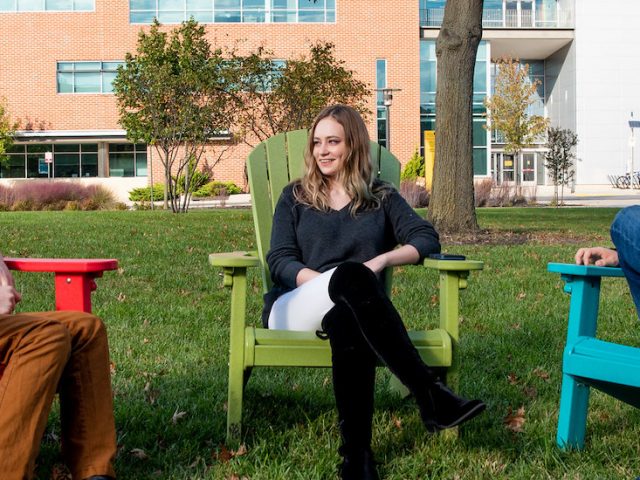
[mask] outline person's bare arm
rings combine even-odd
[[[388,252],[384,253],[373,258],[364,263],[364,265],[371,269],[376,274],[388,267],[411,264],[415,264],[419,259],[420,255],[417,249],[411,245],[403,245],[403,246]]]
[[[575,260],[576,264],[581,265],[612,266],[617,266],[619,263],[618,255],[617,251],[603,247],[591,247],[587,248],[580,248],[575,255]]]
[[[15,306],[21,299],[20,293],[16,291],[13,277],[7,266],[4,263],[2,255],[0,253],[0,314],[7,314],[12,313],[15,308]]]

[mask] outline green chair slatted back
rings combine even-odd
[[[258,145],[248,157],[247,164],[257,245],[257,252],[212,253],[209,257],[210,264],[223,269],[223,284],[231,289],[229,339],[229,376],[227,410],[227,443],[239,443],[241,433],[244,386],[253,368],[263,366],[330,367],[331,354],[328,342],[318,339],[314,332],[297,332],[281,330],[270,330],[254,326],[260,319],[251,319],[247,323],[246,310],[248,289],[247,268],[253,267],[261,270],[264,292],[272,285],[265,259],[269,248],[274,210],[282,190],[290,181],[302,176],[304,168],[304,152],[308,136],[307,130],[299,130],[274,136]],[[433,366],[447,369],[447,381],[456,383],[458,362],[452,354],[458,339],[458,305],[459,291],[466,288],[469,271],[482,269],[482,261],[444,261],[429,259],[424,262],[425,267],[438,270],[440,279],[440,315],[439,328],[408,332],[421,355]],[[371,160],[376,176],[397,186],[400,178],[400,163],[392,154],[375,142],[371,142]],[[391,269],[387,269],[385,279],[388,292],[391,284]]]
[[[269,249],[274,210],[283,188],[291,181],[301,177],[304,172],[304,153],[309,132],[305,129],[301,129],[276,135],[263,142],[252,151],[247,160],[247,169],[252,197],[252,206],[257,245],[258,256],[264,265],[263,272],[263,287],[265,292],[270,288],[271,282],[266,261],[266,255]],[[400,163],[389,151],[372,141],[370,150],[373,169],[377,177],[398,186],[400,177]]]

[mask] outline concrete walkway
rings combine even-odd
[[[621,208],[632,205],[640,204],[640,190],[636,189],[618,189],[608,185],[577,185],[573,194],[570,189],[565,189],[564,196],[564,203],[569,206],[602,207],[606,207]],[[546,204],[550,203],[553,197],[554,190],[554,186],[538,186],[536,190],[537,203]]]
[[[640,204],[640,190],[635,189],[616,189],[609,185],[578,185],[573,193],[569,189],[565,189],[564,196],[564,203],[568,206],[603,207],[622,208],[626,206]],[[190,209],[205,208],[234,208],[251,206],[251,194],[239,194],[230,196],[225,200],[191,200]],[[535,191],[536,201],[540,204],[549,204],[553,198],[554,186],[536,186]]]

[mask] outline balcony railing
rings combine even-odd
[[[519,28],[523,29],[542,28],[550,28],[565,29],[574,27],[572,11],[556,9],[550,10],[541,6],[535,10],[529,9],[515,9],[511,8],[495,9],[484,9],[483,14],[483,28]],[[427,9],[420,9],[420,25],[423,27],[433,27],[437,28],[441,26],[444,14],[444,8],[429,8]]]

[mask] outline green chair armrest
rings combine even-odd
[[[484,266],[484,262],[475,260],[437,260],[428,258],[422,263],[425,267],[439,270],[454,271],[461,271],[482,270]]]
[[[455,347],[459,339],[459,290],[467,288],[467,278],[471,270],[482,270],[484,266],[483,261],[467,260],[445,260],[425,259],[423,265],[427,268],[435,269],[439,271],[439,282],[440,286],[439,295],[439,301],[440,315],[439,326],[448,332]]]
[[[233,251],[235,252],[215,253],[209,254],[209,262],[212,266],[223,267],[255,267],[260,265],[260,260],[255,252],[239,251]]]

